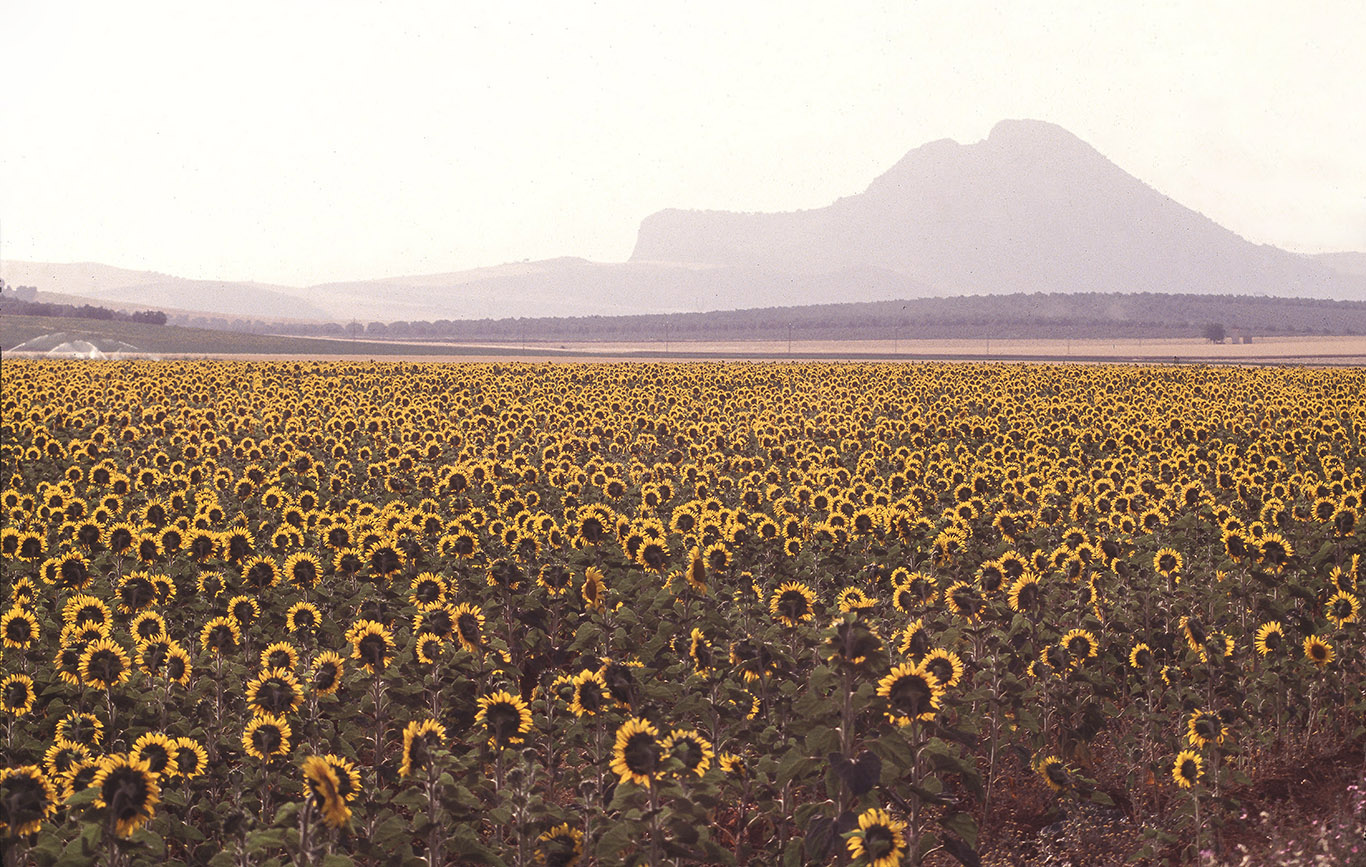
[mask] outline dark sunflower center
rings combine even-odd
[[[128,609],[139,609],[151,603],[155,597],[156,593],[155,589],[150,582],[142,579],[125,582],[120,591],[120,599]]]
[[[578,697],[578,702],[585,711],[596,712],[603,706],[603,696],[601,690],[594,681],[589,681],[580,686]]]
[[[7,685],[4,696],[4,700],[7,707],[15,708],[22,707],[27,705],[30,697],[29,686],[23,682],[15,681]]]
[[[369,634],[362,638],[358,645],[361,659],[372,667],[379,667],[383,664],[388,651],[388,646],[383,636],[375,634]]]
[[[790,590],[781,594],[778,604],[779,613],[788,620],[795,621],[803,617],[809,613],[809,604],[807,599],[800,591]]]
[[[252,743],[254,748],[263,755],[271,755],[279,749],[283,740],[281,731],[274,724],[266,724],[258,727],[252,734]]]
[[[458,618],[457,623],[460,636],[463,641],[472,645],[478,646],[481,639],[478,620],[477,616],[471,613],[464,613]]]
[[[329,689],[336,683],[338,674],[335,664],[326,664],[318,669],[315,673],[312,681],[313,685],[316,690],[325,690]]]
[[[1031,583],[1022,586],[1017,598],[1018,606],[1022,609],[1028,609],[1033,607],[1037,602],[1039,595],[1039,589],[1037,584]]]
[[[929,683],[922,677],[915,675],[904,675],[893,683],[889,691],[889,701],[894,708],[909,716],[915,717],[931,709],[933,693]]]
[[[107,683],[112,683],[118,679],[122,673],[124,668],[122,660],[115,652],[106,650],[100,650],[93,654],[88,666],[91,673],[97,680]]]
[[[25,643],[31,640],[33,629],[33,624],[28,621],[25,617],[20,616],[13,619],[7,624],[6,631],[6,637],[17,643]]]
[[[133,818],[140,814],[147,802],[149,793],[146,776],[141,772],[133,768],[121,768],[107,776],[101,789],[101,795],[115,817],[121,821]]]
[[[485,717],[486,725],[495,740],[500,743],[506,743],[517,733],[520,727],[520,714],[517,708],[509,703],[499,702],[488,707]]]
[[[64,561],[59,568],[60,583],[66,587],[76,587],[83,586],[88,580],[88,571],[85,563],[81,560],[75,559]]]
[[[623,756],[627,767],[635,774],[643,776],[650,776],[655,772],[659,761],[659,752],[658,745],[654,737],[647,732],[637,732],[629,738],[623,750]]]
[[[863,845],[869,861],[875,861],[891,854],[896,849],[896,842],[892,831],[889,827],[879,824],[874,824],[864,831]]]
[[[161,773],[166,767],[169,762],[169,753],[162,744],[148,744],[140,753],[140,757],[148,762],[151,773]]]
[[[186,664],[185,660],[179,657],[171,657],[167,664],[167,672],[169,677],[174,680],[182,680],[186,673]]]
[[[256,704],[260,707],[275,712],[292,707],[295,696],[293,688],[288,684],[278,679],[272,678],[261,685],[256,694]]]

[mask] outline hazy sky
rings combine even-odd
[[[439,272],[564,254],[617,262],[629,257],[640,218],[665,207],[766,211],[819,207],[859,191],[913,147],[941,138],[975,143],[1003,118],[1037,118],[1063,125],[1136,177],[1252,240],[1306,252],[1366,247],[1366,2],[1337,2],[964,2],[818,3],[786,2],[344,2],[65,2],[0,0],[0,257],[54,262],[91,261],[193,277],[308,284],[330,280]]]

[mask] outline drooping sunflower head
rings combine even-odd
[[[848,835],[847,846],[850,856],[856,864],[865,864],[869,867],[897,867],[902,861],[907,849],[905,834],[906,824],[902,821],[894,818],[882,808],[872,808],[861,813],[858,818],[858,827]]]
[[[430,765],[432,758],[431,751],[435,748],[441,746],[446,737],[445,727],[434,720],[427,720],[409,722],[404,729],[402,759],[399,776],[406,778],[419,769],[425,769]]]
[[[1065,651],[1068,665],[1075,668],[1083,664],[1087,659],[1097,656],[1098,650],[1098,644],[1096,638],[1090,631],[1078,628],[1072,630],[1065,634],[1059,642],[1059,646]]]
[[[137,738],[130,752],[130,760],[134,762],[145,762],[152,774],[173,776],[178,772],[172,761],[176,748],[174,741],[161,732],[147,732]]]
[[[120,645],[110,639],[99,639],[89,643],[81,656],[79,671],[82,681],[91,688],[107,690],[126,681],[130,677],[132,665],[128,655]]]
[[[321,614],[315,606],[307,602],[297,602],[287,611],[285,624],[287,632],[300,637],[313,635],[321,624]]]
[[[661,745],[658,739],[658,729],[648,721],[632,716],[616,732],[611,770],[617,774],[622,784],[629,782],[648,787],[657,774],[662,757]]]
[[[382,624],[373,620],[361,619],[353,623],[347,634],[347,639],[353,646],[352,658],[360,660],[363,667],[372,674],[383,671],[397,650],[392,633]]]
[[[303,694],[295,677],[290,669],[282,668],[272,668],[264,671],[257,677],[247,682],[246,697],[247,704],[254,714],[284,714],[295,710],[303,703]]]
[[[33,708],[37,697],[33,680],[28,675],[20,673],[14,673],[0,680],[0,712],[14,716],[22,716],[26,714]]]
[[[945,600],[951,612],[960,617],[970,620],[975,620],[986,605],[979,589],[971,583],[960,581],[952,584],[945,590]]]
[[[814,611],[815,595],[807,585],[801,582],[788,582],[781,585],[772,595],[770,602],[770,611],[785,627],[794,628],[801,622],[813,619]]]
[[[935,675],[925,668],[923,664],[901,664],[892,668],[891,672],[878,682],[877,695],[886,700],[886,713],[889,720],[899,726],[909,725],[912,721],[933,719],[940,706],[945,689]]]
[[[613,701],[606,684],[605,678],[601,671],[585,669],[571,679],[572,692],[569,707],[576,716],[593,716],[610,707]]]
[[[1053,791],[1061,793],[1073,785],[1072,775],[1063,761],[1056,756],[1050,755],[1040,760],[1036,766],[1038,772],[1045,782]]]
[[[242,737],[242,746],[247,755],[265,761],[277,756],[287,755],[290,750],[291,727],[285,717],[270,713],[254,715],[245,728]]]
[[[0,769],[0,836],[21,837],[36,833],[45,821],[55,813],[58,801],[58,793],[43,770],[33,764]]]
[[[97,792],[95,806],[107,810],[114,823],[116,835],[126,839],[153,818],[161,794],[157,778],[146,762],[135,761],[124,755],[112,755],[101,760],[99,769],[90,784]]]
[[[299,657],[298,650],[291,644],[287,642],[275,642],[265,648],[260,654],[260,667],[264,672],[273,669],[283,669],[291,672],[297,667]]]
[[[31,646],[40,636],[39,623],[35,615],[24,609],[16,606],[10,609],[0,616],[0,633],[5,647],[24,650]]]
[[[335,694],[341,685],[344,669],[344,661],[340,655],[332,651],[325,651],[314,658],[312,665],[313,672],[310,684],[315,694],[319,696]]]
[[[62,739],[93,748],[98,746],[103,740],[103,723],[97,717],[90,713],[72,711],[57,722],[55,735],[58,739]]]
[[[1139,671],[1148,671],[1155,663],[1155,657],[1151,648],[1147,643],[1140,642],[1133,647],[1129,655],[1129,663],[1131,667]]]
[[[523,742],[523,737],[532,730],[533,722],[530,708],[522,698],[507,691],[499,691],[487,696],[481,696],[477,701],[476,725],[482,726],[489,741],[497,746],[502,747]]]
[[[1223,744],[1227,731],[1226,726],[1218,713],[1196,709],[1187,717],[1187,738],[1189,743],[1195,747],[1200,748],[1212,743],[1217,744]]]
[[[1171,578],[1178,576],[1183,565],[1183,559],[1181,554],[1172,548],[1162,548],[1154,555],[1153,564],[1155,570],[1164,577]]]
[[[582,831],[566,822],[549,829],[538,836],[536,843],[535,863],[543,864],[547,867],[576,867],[582,855]]]
[[[296,586],[308,589],[316,586],[322,575],[322,569],[321,564],[317,557],[309,553],[304,552],[295,554],[286,560],[284,568],[284,575],[285,579]]]
[[[326,759],[316,755],[305,758],[301,767],[305,785],[310,797],[314,798],[322,812],[326,825],[335,828],[343,827],[350,821],[351,811],[345,800],[340,794],[340,780],[336,771]]]
[[[1032,613],[1038,610],[1041,599],[1041,590],[1039,579],[1032,573],[1026,572],[1014,581],[1011,586],[1008,599],[1011,609],[1020,613]]]
[[[480,607],[470,603],[460,603],[452,613],[454,628],[454,633],[463,648],[474,654],[480,653],[484,642],[482,631],[485,621],[485,617]]]

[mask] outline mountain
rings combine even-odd
[[[86,297],[97,303],[158,307],[197,315],[264,320],[400,321],[633,315],[988,294],[1106,293],[1205,294],[1366,300],[1366,253],[1303,255],[1249,242],[1131,176],[1074,135],[1051,123],[1014,119],[999,123],[984,141],[965,145],[944,139],[914,149],[861,192],[811,210],[780,213],[664,210],[643,220],[629,262],[603,263],[568,257],[457,272],[328,283],[307,288],[194,280],[91,264],[0,263],[0,276],[10,283]]]
[[[866,266],[903,274],[947,294],[1110,291],[1239,294],[1366,299],[1366,280],[1308,257],[1249,242],[1132,177],[1067,130],[1041,121],[1016,120],[1000,122],[984,141],[966,146],[944,139],[913,150],[861,193],[813,210],[769,214],[667,210],[649,216],[641,225],[631,262],[677,262],[812,274]]]

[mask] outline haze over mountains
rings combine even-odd
[[[861,193],[819,208],[779,214],[665,210],[643,220],[633,254],[626,263],[593,263],[576,257],[519,263],[456,273],[334,283],[305,288],[192,280],[98,266],[0,262],[4,280],[98,300],[245,317],[379,321],[609,315],[716,310],[978,294],[1077,292],[1137,292],[1258,295],[1366,300],[1366,253],[1338,253],[1306,256],[1250,242],[1149,187],[1059,126],[1019,119],[998,124],[984,141],[965,146],[945,139],[914,149]]]

